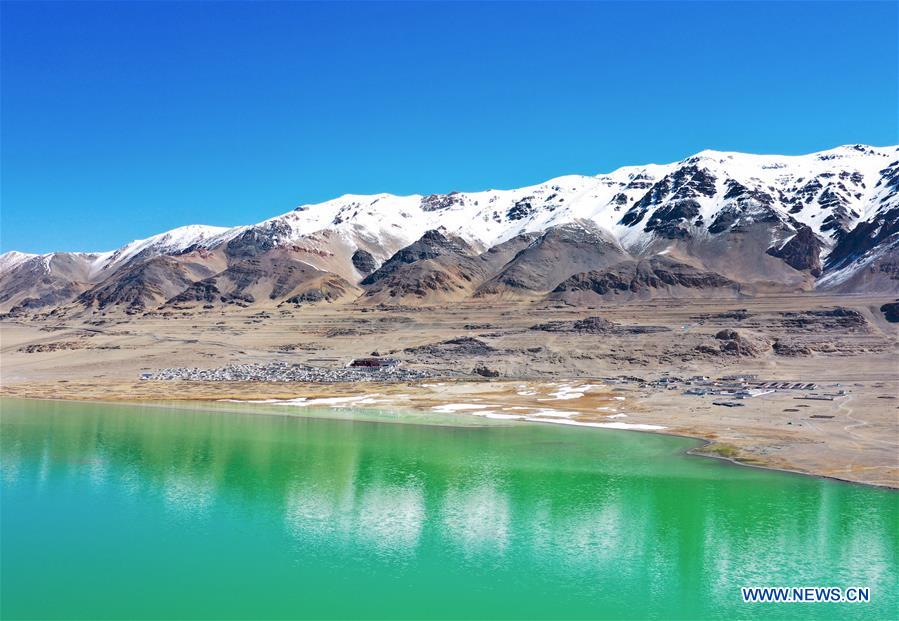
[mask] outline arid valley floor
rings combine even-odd
[[[81,319],[5,319],[0,325],[3,397],[148,401],[244,399],[346,398],[361,397],[380,408],[458,411],[501,418],[530,415],[571,423],[620,424],[710,440],[700,452],[740,462],[899,488],[899,330],[878,310],[890,297],[828,297],[809,294],[738,300],[673,300],[579,308],[557,303],[459,304],[437,307],[366,307],[347,305],[236,309],[226,312],[178,312],[132,317],[122,314],[88,315]],[[214,381],[141,379],[141,375],[178,367],[212,369],[235,365],[283,363],[337,369],[374,353],[397,361],[400,369],[420,372],[424,379],[383,381],[375,370],[365,382]],[[742,399],[712,394],[719,378],[758,386],[772,382],[814,387],[754,391],[758,395]]]

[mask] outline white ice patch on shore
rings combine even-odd
[[[578,386],[574,386],[569,384],[563,384],[554,392],[549,394],[547,398],[538,399],[538,401],[557,400],[564,400],[577,399],[583,397],[584,393],[596,387],[596,385],[588,384]]]
[[[521,420],[525,417],[521,415],[505,414],[489,411],[485,412],[475,412],[475,415],[480,416],[491,419],[508,420]]]
[[[594,426],[613,429],[650,430],[656,430],[667,429],[663,426],[650,424],[632,423],[625,423],[618,422],[614,423],[598,423]]]
[[[452,403],[450,404],[445,404],[432,407],[432,410],[443,413],[452,413],[462,411],[482,410],[488,408],[489,405],[458,403]]]
[[[541,409],[535,409],[531,416],[541,416],[562,417],[566,418],[577,414],[577,412],[569,411],[563,411],[546,408]]]
[[[385,401],[373,398],[381,395],[373,394],[375,395],[365,395],[358,397],[338,397],[311,399],[299,404],[305,406],[321,405],[338,406],[345,406],[361,404],[370,404],[381,403]]]
[[[512,406],[503,408],[504,411],[511,411],[530,412],[532,416],[537,416],[541,415],[546,416],[557,416],[566,417],[576,415],[578,412],[556,410],[548,408],[543,408],[520,406]],[[520,415],[518,418],[522,418]]]
[[[368,405],[388,402],[383,399],[375,399],[383,395],[377,394],[346,397],[326,397],[309,399],[305,397],[300,397],[292,399],[274,399],[252,400],[222,399],[218,401],[226,402],[260,404],[270,404],[300,407],[319,406],[346,407],[356,405]]]
[[[522,420],[526,421],[623,430],[663,430],[665,426],[639,423],[612,422],[602,423],[571,420],[579,412],[558,410],[548,408],[515,406],[500,408],[506,411],[519,411],[523,414],[509,414],[493,411],[496,406],[472,403],[451,403],[433,406],[432,411],[442,413],[451,413],[464,412],[489,419],[508,420]],[[326,397],[310,399],[305,397],[283,400],[273,399],[253,400],[219,399],[222,402],[269,404],[303,407],[316,406],[347,407],[389,402],[389,400],[376,398],[384,396],[377,393],[348,397]],[[589,389],[590,385],[584,386],[575,392],[570,385],[564,385],[555,394],[583,394],[579,391]],[[605,416],[610,419],[623,418],[628,415],[621,413]],[[623,400],[623,396],[615,398]]]
[[[616,422],[608,423],[581,422],[568,419],[550,418],[541,418],[531,416],[524,419],[533,422],[538,422],[600,428],[627,430],[659,430],[666,429],[666,427],[656,425],[635,423],[633,424]]]
[[[493,410],[494,406],[484,404],[452,403],[434,406],[430,409],[436,412],[443,413],[451,413],[466,412],[473,415],[487,418],[511,420],[529,420],[534,417],[566,418],[578,414],[573,411],[564,411],[547,408],[540,408],[516,406],[501,408],[505,411],[514,411],[529,412],[525,414],[505,414]]]

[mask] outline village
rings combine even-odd
[[[329,383],[380,382],[411,382],[438,377],[465,377],[465,373],[450,373],[427,369],[405,367],[399,359],[372,356],[353,359],[342,367],[319,367],[281,361],[274,361],[267,364],[232,364],[224,367],[208,369],[185,367],[166,368],[140,374],[140,379],[146,381],[269,382]],[[664,374],[658,378],[649,380],[639,377],[626,375],[598,378],[610,385],[629,385],[644,390],[680,391],[683,395],[693,397],[714,397],[713,405],[724,407],[743,407],[743,401],[776,393],[787,393],[800,400],[832,401],[849,393],[839,384],[832,384],[825,390],[815,382],[760,379],[751,374],[731,375],[714,378],[704,375],[681,377]]]
[[[170,381],[245,382],[294,382],[317,383],[413,381],[433,377],[435,373],[427,370],[403,368],[397,360],[387,358],[363,358],[354,360],[344,367],[317,367],[300,364],[277,361],[266,364],[233,364],[219,368],[208,369],[184,367],[165,368],[152,372],[141,373],[140,379],[146,381]]]
[[[713,405],[725,407],[743,407],[740,401],[780,392],[792,393],[794,399],[805,400],[832,401],[837,398],[847,396],[847,392],[839,383],[829,386],[833,391],[823,393],[817,383],[802,381],[760,380],[753,374],[724,376],[716,379],[702,375],[685,378],[665,375],[655,380],[641,383],[641,387],[671,390],[681,390],[684,395],[699,397],[709,396],[725,398],[713,401]]]

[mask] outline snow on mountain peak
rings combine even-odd
[[[91,275],[109,272],[140,257],[180,253],[190,248],[250,248],[259,243],[268,248],[287,245],[303,247],[324,257],[335,243],[347,254],[362,248],[382,260],[421,237],[428,230],[442,228],[476,246],[488,248],[523,233],[533,233],[583,218],[609,231],[628,248],[645,248],[653,238],[684,234],[691,229],[708,233],[770,217],[789,226],[807,226],[830,246],[856,223],[896,202],[894,182],[883,183],[884,170],[899,157],[899,148],[846,145],[807,155],[759,155],[707,149],[674,163],[627,166],[596,176],[566,175],[517,189],[400,196],[386,193],[370,195],[348,194],[316,204],[306,204],[257,224],[234,227],[188,225],[132,242],[116,250],[96,255],[92,260]],[[0,257],[0,270],[5,271],[35,255],[8,253]],[[320,267],[330,267],[323,258]]]
[[[0,272],[4,272],[10,270],[15,267],[24,262],[41,255],[29,253],[25,253],[17,251],[10,251],[0,255]]]

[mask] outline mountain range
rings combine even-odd
[[[519,189],[424,195],[348,195],[318,204],[303,206],[260,223],[234,227],[188,225],[105,252],[59,252],[37,255],[13,251],[0,255],[0,311],[16,314],[47,313],[62,314],[119,311],[134,314],[187,308],[208,309],[329,303],[428,304],[469,299],[552,299],[578,303],[660,297],[761,295],[773,291],[899,294],[899,147],[852,145],[800,156],[757,155],[706,150],[676,163],[624,167],[610,173],[593,176],[568,175]]]

